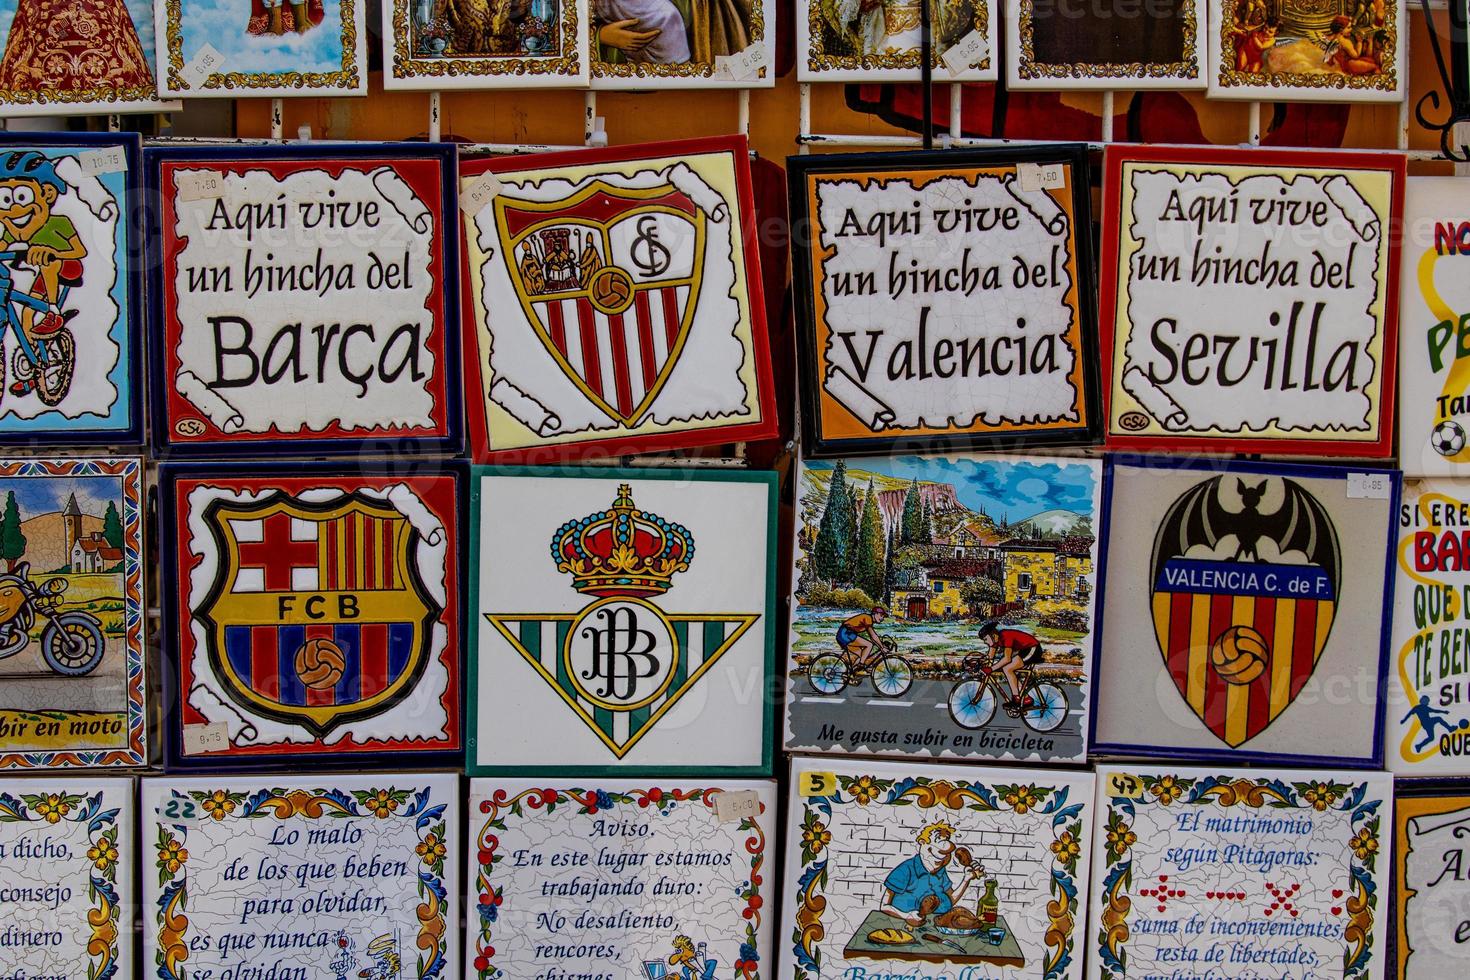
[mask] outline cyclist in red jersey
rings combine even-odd
[[[1015,704],[1020,697],[1019,671],[1025,668],[1034,668],[1042,661],[1043,649],[1039,640],[1032,634],[1024,630],[1000,626],[996,621],[988,621],[979,627],[977,634],[982,641],[987,641],[993,654],[997,659],[990,669],[1000,669],[1007,681],[1011,691],[1011,703]],[[1020,706],[1031,707],[1030,698]]]

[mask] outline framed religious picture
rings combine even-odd
[[[1470,776],[1470,665],[1463,651],[1467,614],[1464,599],[1470,596],[1470,480],[1444,478],[1405,478],[1397,518],[1397,542],[1394,552],[1392,641],[1384,704],[1386,734],[1385,767],[1403,776]]]
[[[386,89],[438,90],[513,87],[587,86],[589,79],[589,0],[517,0],[492,7],[468,5],[451,0],[387,0],[382,4],[383,84]]]
[[[874,3],[832,3],[821,0],[800,0],[796,6],[797,38],[797,78],[803,82],[823,81],[844,82],[919,81],[923,60],[923,0],[880,0]],[[930,0],[931,64],[936,81],[994,81],[999,77],[996,27],[999,11],[987,0]]]
[[[162,479],[166,635],[169,768],[280,766],[285,759],[316,766],[375,764],[384,757],[417,766],[456,766],[461,758],[460,474],[455,469],[397,472],[369,464],[290,463],[164,464]]]
[[[1087,950],[1089,980],[1159,976],[1310,977],[1326,980],[1379,980],[1400,975],[1386,969],[1391,918],[1388,885],[1393,850],[1394,781],[1385,773],[1334,770],[1198,769],[1132,765],[1098,767]]]
[[[0,769],[144,767],[149,761],[144,668],[143,522],[143,462],[136,458],[25,457],[0,460],[0,557],[5,560],[0,586]]]
[[[459,415],[458,245],[452,145],[386,144],[150,148],[144,152],[150,190],[161,202],[150,230],[151,418],[154,448],[160,455],[266,455],[287,451],[307,455],[457,452],[462,445]]]
[[[1470,968],[1470,955],[1462,937],[1470,934],[1470,886],[1463,871],[1463,840],[1470,831],[1470,780],[1399,779],[1395,781],[1392,859],[1392,950],[1388,958],[1390,975],[1405,980],[1429,980],[1462,975]]]
[[[367,95],[366,20],[362,0],[251,0],[248,7],[219,0],[168,0],[155,4],[155,25],[160,93],[173,98],[264,96],[363,96]]]
[[[1017,89],[1201,89],[1206,86],[1203,0],[1161,0],[1145,5],[1128,0],[1111,0],[1087,5],[1058,3],[1053,0],[1007,0],[1006,11],[1007,87]]]
[[[0,137],[0,296],[0,444],[33,445],[44,444],[137,445],[143,443],[141,325],[143,321],[140,138],[134,134],[9,132]]]
[[[1470,253],[1470,196],[1460,184],[1448,177],[1411,177],[1407,179],[1404,207],[1399,334],[1398,436],[1400,464],[1406,476],[1446,477],[1470,475],[1470,451],[1466,451],[1466,432],[1470,425],[1470,382],[1460,361],[1470,357],[1470,280],[1458,270],[1459,257]]]
[[[1407,34],[1404,4],[1387,0],[1329,0],[1315,3],[1298,0],[1221,0],[1208,6],[1211,40],[1208,97],[1252,100],[1400,102],[1407,97]]]
[[[1093,831],[1093,774],[1067,769],[1031,770],[812,758],[792,757],[781,935],[787,943],[777,977],[787,980],[835,980],[858,977],[992,977],[998,980],[1081,980],[1088,936],[1086,914]]]
[[[135,788],[131,778],[75,778],[67,780],[31,777],[0,780],[0,853],[14,885],[7,887],[5,939],[0,965],[10,977],[122,978],[130,975],[135,951],[134,926],[137,904],[137,866]]]
[[[701,3],[688,0],[592,0],[592,88],[609,89],[692,88],[740,88],[773,87],[775,83],[775,5],[764,0],[719,0],[715,3]]]
[[[1109,448],[1166,452],[1260,453],[1378,458],[1391,456],[1397,355],[1399,230],[1406,162],[1401,154],[1109,146],[1105,154],[1105,200],[1100,263],[1103,357],[1111,378],[1104,388]]]
[[[1102,581],[1097,542],[1104,463],[1092,459],[1019,456],[948,455],[806,460],[799,465],[785,732],[786,750],[977,760],[1084,763],[1098,584]]]
[[[1080,144],[956,151],[802,156],[788,159],[792,221],[810,231],[805,241],[792,242],[805,445],[808,455],[885,454],[898,450],[989,448],[1036,444],[1089,444],[1098,432],[1096,364],[1087,152]]]
[[[380,774],[373,775],[160,777],[142,779],[140,824],[149,851],[142,872],[143,963],[148,975],[164,980],[282,974],[319,978],[351,977],[450,980],[462,976],[456,931],[460,913],[461,797],[455,774]]]
[[[774,700],[765,693],[775,672],[776,473],[747,471],[597,468],[472,468],[469,602],[472,627],[468,769],[472,775],[609,776],[621,771],[679,776],[770,776],[773,758]]]
[[[679,978],[733,977],[745,980],[774,976],[773,934],[776,783],[770,782],[598,779],[591,783],[548,781],[538,776],[532,781],[489,779],[470,782],[469,815],[470,893],[482,896],[466,927],[467,980],[556,975]],[[547,913],[547,896],[570,897],[597,894],[595,908],[568,901],[562,911]]]
[[[476,461],[538,462],[710,446],[775,437],[778,422],[759,262],[747,143],[742,136],[641,146],[465,161],[461,167],[461,204],[466,214],[464,287],[467,415],[471,455]]]
[[[145,0],[89,0],[81,4],[50,0],[3,0],[0,4],[0,36],[5,37],[0,59],[0,112],[9,117],[168,111],[181,108],[181,104],[160,98],[155,55],[153,4]]]
[[[1177,458],[1112,465],[1107,500],[1125,502],[1111,508],[1105,546],[1104,639],[1093,667],[1092,751],[1099,754],[1272,764],[1297,763],[1382,768],[1383,722],[1378,695],[1386,668],[1398,486],[1397,471]],[[1338,697],[1327,691],[1362,690],[1362,696]]]

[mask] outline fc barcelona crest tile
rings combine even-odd
[[[252,467],[249,472],[207,464],[164,466],[168,537],[165,550],[169,628],[171,693],[170,764],[181,767],[278,764],[283,756],[320,756],[345,763],[366,753],[408,753],[424,764],[453,761],[461,746],[459,700],[459,545],[460,477],[453,471],[412,475],[334,470],[322,465]]]
[[[602,150],[468,161],[460,168],[465,241],[466,399],[472,457],[478,461],[525,463],[609,453],[690,448],[772,437],[776,423],[747,146],[743,138],[733,137]]]
[[[1386,656],[1388,607],[1385,586],[1398,487],[1397,472],[1270,464],[1185,462],[1114,465],[1108,499],[1128,503],[1113,508],[1107,538],[1108,577],[1104,603],[1105,638],[1095,671],[1094,749],[1101,753],[1258,761],[1327,759],[1376,768],[1382,757],[1378,693]]]
[[[770,774],[773,706],[767,686],[773,670],[775,473],[600,468],[581,470],[475,469],[471,488],[473,633],[470,772],[603,773],[617,769],[667,773]]]

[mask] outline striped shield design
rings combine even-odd
[[[1341,570],[1336,531],[1324,507],[1300,484],[1286,478],[1224,475],[1199,483],[1175,501],[1162,523],[1154,545],[1151,613],[1166,670],[1187,704],[1213,734],[1234,749],[1258,736],[1293,702],[1314,671],[1327,642],[1338,602]]]
[[[276,492],[255,503],[212,502],[203,515],[219,556],[214,583],[196,615],[206,625],[209,661],[231,698],[247,711],[303,726],[320,735],[343,723],[385,711],[407,694],[427,663],[432,625],[441,611],[422,585],[414,558],[420,537],[403,515],[382,503],[351,494],[321,505]]]
[[[758,614],[708,615],[666,614],[646,600],[626,597],[603,598],[575,614],[487,615],[488,620],[616,756],[622,759],[640,740],[760,618]]]
[[[702,274],[705,215],[688,196],[668,183],[645,189],[617,188],[597,180],[564,200],[547,203],[496,199],[496,214],[508,269],[530,323],[555,363],[595,406],[619,424],[633,428],[646,415],[677,363],[687,341]]]

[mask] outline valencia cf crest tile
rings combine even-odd
[[[1397,471],[1199,460],[1161,460],[1150,464],[1114,463],[1104,498],[1112,505],[1107,533],[1103,643],[1093,670],[1092,751],[1102,754],[1274,763],[1294,762],[1379,767],[1383,757],[1380,694],[1387,655],[1391,594],[1388,582],[1399,490]]]
[[[313,758],[329,764],[361,765],[364,757],[390,753],[424,765],[456,763],[460,747],[460,475],[454,470],[405,474],[307,464],[256,466],[242,469],[212,464],[169,464],[162,467],[166,530],[164,546],[169,671],[168,763],[175,768],[279,766],[283,758]]]
[[[473,723],[468,769],[474,775],[588,775],[624,771],[673,775],[769,775],[773,752],[774,592],[776,474],[768,472],[597,468],[578,469],[475,468],[472,472],[470,586],[473,647],[468,714]]]

